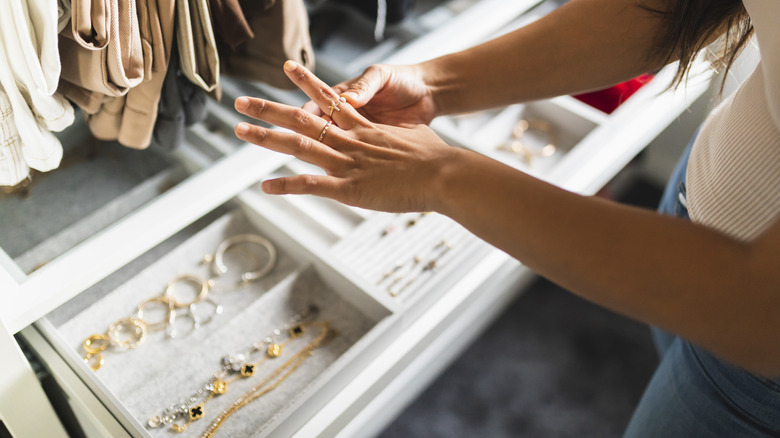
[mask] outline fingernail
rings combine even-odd
[[[284,70],[289,71],[293,71],[297,67],[297,63],[291,60],[287,60],[284,64],[283,66]]]
[[[250,104],[249,98],[245,97],[240,97],[235,100],[235,108],[239,110],[244,110],[248,108]]]
[[[346,98],[347,99],[355,101],[357,98],[358,97],[356,93],[352,91],[348,91],[341,93],[340,97],[341,96]]]
[[[244,122],[240,123],[236,126],[236,130],[237,134],[242,135],[243,135],[249,132],[249,128],[250,129],[248,124]]]

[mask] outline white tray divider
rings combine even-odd
[[[505,253],[495,250],[489,253],[469,272],[464,276],[429,308],[416,318],[408,318],[404,315],[404,331],[389,346],[358,374],[322,409],[292,436],[302,438],[317,436],[334,436],[375,397],[410,363],[419,355],[424,353],[424,349],[442,334],[447,324],[457,319],[459,311],[468,309],[468,303],[479,296],[479,287],[489,281],[493,277],[498,278],[498,273],[519,278],[520,270],[517,262],[509,258]]]
[[[247,218],[258,227],[269,231],[275,240],[279,241],[293,257],[306,258],[316,269],[318,273],[328,284],[342,285],[345,292],[342,296],[356,307],[363,310],[369,318],[378,320],[390,313],[396,313],[399,305],[386,297],[370,294],[371,286],[367,281],[357,275],[333,255],[329,247],[320,240],[302,238],[305,228],[300,227],[300,223],[291,223],[286,215],[280,214],[278,210],[268,207],[256,193],[246,192],[238,196],[239,201],[246,206],[245,210]]]

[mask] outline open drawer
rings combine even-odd
[[[343,271],[289,232],[278,232],[287,226],[262,217],[254,207],[236,199],[182,230],[38,321],[35,325],[66,364],[114,417],[106,419],[105,430],[124,430],[129,436],[170,436],[172,425],[187,426],[181,436],[200,436],[219,414],[247,391],[281,368],[282,372],[269,381],[269,391],[243,407],[221,425],[219,433],[231,436],[267,436],[296,430],[398,333],[398,319],[391,300],[379,300],[362,290],[352,273]],[[242,282],[237,272],[250,271],[269,262],[268,248],[254,243],[233,243],[223,255],[229,273],[216,277],[211,263],[202,263],[203,254],[211,254],[227,239],[249,234],[267,238],[275,249],[276,259],[269,273],[256,281]],[[223,380],[231,382],[222,395],[215,387],[214,373],[225,369],[225,357],[233,361]],[[326,337],[308,354],[294,359],[322,334]],[[215,279],[211,287],[203,286],[206,277]],[[281,351],[271,354],[271,345],[278,345]],[[303,327],[302,333],[292,334],[297,326]],[[172,311],[168,302],[178,302]],[[188,424],[188,414],[197,419]],[[245,374],[246,365],[254,366]]]

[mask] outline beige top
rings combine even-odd
[[[753,240],[772,224],[780,213],[780,25],[780,0],[743,0],[744,4],[753,21],[761,57],[759,64],[738,90],[726,99],[707,117],[693,146],[687,170],[687,205],[691,220],[744,241]]]

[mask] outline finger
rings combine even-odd
[[[324,126],[323,118],[315,115],[303,109],[282,104],[262,99],[244,96],[236,99],[235,104],[236,110],[246,115],[269,123],[284,128],[297,132],[311,138],[317,139]]]
[[[327,170],[336,170],[347,160],[346,156],[336,150],[310,138],[299,134],[269,129],[245,123],[239,123],[235,129],[236,135],[243,140],[283,154],[292,155],[301,160]]]
[[[359,115],[355,109],[341,100],[339,95],[329,86],[322,81],[307,69],[299,64],[289,60],[284,63],[284,70],[287,75],[320,109],[325,114],[331,116],[336,124],[343,129],[350,129],[356,125],[368,123],[363,117]]]
[[[317,116],[321,116],[324,114],[316,103],[310,100],[303,104],[302,109],[313,114]],[[332,87],[334,91],[338,94],[348,89],[348,85],[346,83],[342,83],[336,85]]]
[[[360,108],[370,101],[374,96],[384,85],[387,81],[389,73],[387,69],[377,65],[372,65],[366,69],[361,76],[349,82],[345,90],[338,90],[341,96],[345,97],[350,104],[356,108]]]
[[[261,188],[265,193],[278,195],[289,194],[308,194],[336,199],[341,196],[343,190],[341,180],[335,177],[327,175],[295,175],[297,176],[279,178],[263,181]]]
[[[317,104],[310,100],[304,104],[303,103],[302,109],[316,116],[321,116],[324,114],[321,110]]]

